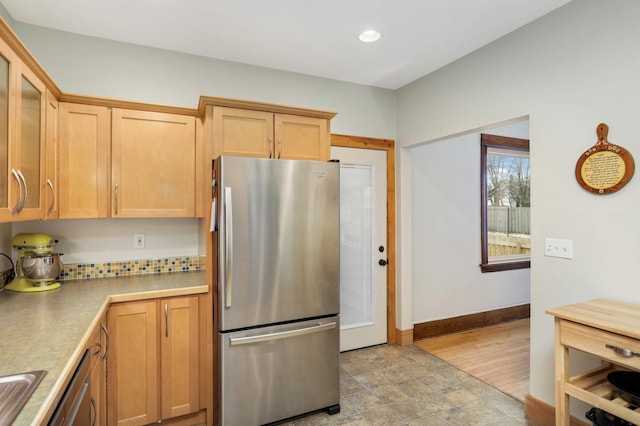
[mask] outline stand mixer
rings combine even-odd
[[[8,290],[23,292],[33,292],[51,290],[60,287],[60,283],[55,281],[61,270],[61,264],[60,257],[63,253],[53,253],[53,246],[57,241],[52,236],[42,233],[19,233],[14,236],[12,240],[12,244],[14,248],[18,253],[19,257],[16,263],[16,277],[4,288]]]

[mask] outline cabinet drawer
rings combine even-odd
[[[640,356],[625,356],[606,346],[610,345],[618,348],[632,351],[636,353],[640,353],[640,340],[595,328],[575,323],[570,321],[562,320],[561,323],[560,338],[563,345],[585,352],[613,363],[633,369],[640,370]]]

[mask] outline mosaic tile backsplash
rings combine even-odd
[[[205,259],[198,256],[189,256],[185,257],[172,257],[157,259],[153,259],[96,263],[64,264],[59,280],[66,280],[87,279],[150,274],[193,271],[204,269]]]

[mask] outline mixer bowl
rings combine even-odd
[[[21,258],[21,268],[24,275],[29,280],[42,282],[55,279],[60,273],[62,265],[60,258],[63,253],[51,253],[49,254],[40,254],[26,255]]]

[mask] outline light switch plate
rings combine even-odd
[[[545,256],[564,258],[569,259],[573,259],[573,251],[572,240],[559,239],[551,238],[545,238]]]

